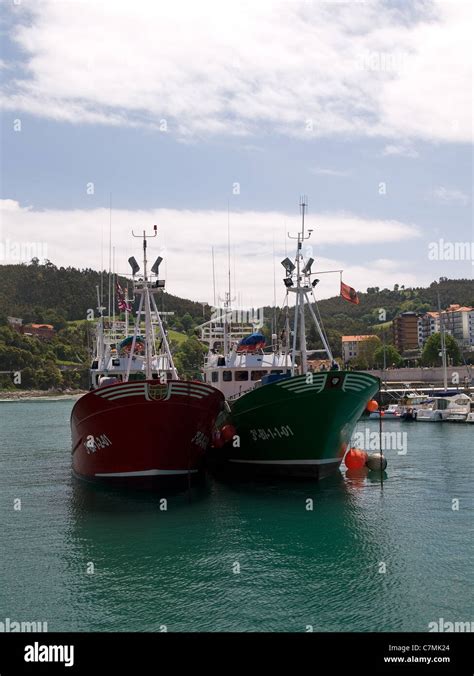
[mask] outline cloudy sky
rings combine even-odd
[[[308,195],[311,254],[320,269],[344,268],[344,280],[355,287],[428,284],[439,276],[472,277],[472,260],[446,260],[442,245],[472,241],[472,6],[465,0],[363,1],[260,0],[254,1],[215,0],[131,3],[127,0],[4,0],[1,6],[2,53],[0,63],[2,114],[2,139],[0,263],[11,263],[35,251],[59,265],[99,268],[107,264],[110,209],[117,271],[127,272],[126,258],[138,250],[129,234],[158,225],[159,238],[149,247],[164,258],[168,292],[201,301],[213,301],[211,250],[214,246],[218,296],[222,296],[226,285],[228,219],[230,223],[232,286],[241,306],[273,302],[275,268],[278,305],[283,298],[281,259],[294,250],[285,233],[298,230],[300,194]],[[338,293],[338,276],[326,275],[318,290],[323,298]],[[431,244],[441,242],[441,255],[433,257]]]

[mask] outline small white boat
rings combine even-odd
[[[399,419],[403,411],[403,407],[398,404],[390,404],[386,410],[370,412],[369,419],[380,419],[381,414],[383,419]]]
[[[471,411],[471,398],[465,394],[461,393],[448,397],[434,397],[424,405],[417,410],[417,421],[428,422],[440,422],[444,421],[455,422],[465,422]]]

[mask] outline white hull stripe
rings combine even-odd
[[[99,396],[107,396],[113,393],[122,392],[126,390],[139,390],[144,391],[147,385],[162,384],[158,379],[156,382],[150,383],[142,381],[132,382],[126,382],[98,389],[93,393]],[[204,385],[196,384],[185,381],[167,381],[166,384],[171,385],[171,389],[185,389],[186,391],[191,390],[204,395],[212,394],[215,390],[212,388]]]
[[[185,470],[171,470],[151,469],[149,470],[126,472],[97,473],[94,475],[97,477],[138,477],[157,476],[180,475],[186,475],[189,473],[196,473],[199,471],[197,469]]]
[[[132,396],[136,396],[145,397],[146,391],[144,388],[140,389],[134,388],[132,389],[125,387],[118,389],[114,389],[114,391],[100,392],[95,392],[96,395],[108,400],[114,400]],[[185,396],[201,399],[208,395],[210,393],[196,393],[197,391],[189,388],[183,389],[172,387],[170,395]],[[165,398],[169,399],[169,396]]]
[[[106,385],[102,387],[95,391],[95,393],[102,392],[111,392],[115,390],[122,389],[126,387],[129,388],[135,388],[139,387],[143,388],[145,386],[145,382],[141,380],[142,381],[125,381],[113,384],[114,385]]]
[[[183,389],[185,388],[177,388],[173,387],[171,390],[171,394],[196,396],[200,398],[205,398],[203,397],[208,396],[208,393],[203,393],[198,390],[194,390],[189,388]]]
[[[136,397],[136,396],[145,398],[145,392],[127,392],[129,393],[117,394],[113,396],[106,397],[107,400],[112,401],[124,398],[131,397]],[[194,398],[202,399],[203,397],[200,395],[193,394],[188,392],[173,392],[170,394],[177,396],[188,396]],[[159,399],[155,401],[164,401],[164,400],[169,401],[170,397],[166,397],[165,399]],[[156,400],[149,400],[154,401]]]
[[[304,379],[293,382],[284,383],[280,386],[284,389],[290,389],[294,387],[308,386],[317,387],[324,387],[324,381],[319,380],[311,382],[311,381],[308,382]]]
[[[284,380],[278,383],[279,386],[285,388],[283,389],[288,389],[294,386],[310,385],[317,386],[324,386],[326,378],[319,378],[313,376],[313,380],[309,382],[306,380],[306,376],[302,376],[297,378],[288,380]]]
[[[110,398],[108,397],[121,393],[130,392],[137,393],[135,392],[144,393],[145,389],[143,385],[139,388],[135,387],[132,387],[124,385],[123,387],[104,390],[98,390],[93,393],[99,396],[105,398]]]
[[[323,389],[322,385],[317,387],[313,385],[301,385],[290,388],[285,388],[285,390],[291,393],[310,392],[316,393],[320,393]]]
[[[142,392],[126,392],[124,393],[119,393],[113,396],[107,397],[105,398],[110,401],[111,401],[128,397],[144,397],[146,393]]]
[[[339,463],[342,461],[342,457],[340,458],[318,459],[305,459],[283,460],[257,460],[235,459],[229,459],[230,462],[240,463],[257,464],[284,465],[315,465],[335,463]]]
[[[170,381],[172,384],[174,386],[190,388],[194,388],[204,392],[209,393],[213,391],[212,387],[202,384],[196,383],[189,381]]]
[[[191,388],[177,388],[173,387],[171,391],[172,394],[181,394],[185,395],[188,394],[192,394],[201,398],[205,398],[205,397],[209,396],[210,392],[205,392]]]
[[[355,375],[349,374],[346,376],[345,383],[346,385],[361,384],[370,385],[372,386],[377,384],[370,377],[363,375]]]

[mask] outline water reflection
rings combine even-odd
[[[75,482],[72,494],[69,542],[65,555],[74,575],[74,614],[89,629],[149,630],[163,623],[171,625],[170,630],[264,630],[303,631],[308,623],[316,630],[373,630],[399,627],[400,610],[393,594],[389,603],[378,598],[381,592],[396,591],[400,581],[395,574],[383,580],[377,574],[377,565],[393,547],[390,530],[383,527],[383,517],[374,518],[374,511],[358,501],[354,478],[348,481],[340,473],[321,482],[218,482],[211,478],[189,492],[167,494],[167,511],[159,510],[165,493],[128,495]],[[88,561],[94,563],[95,573],[88,576],[85,572]],[[377,601],[378,608],[369,612],[368,605]],[[347,599],[348,589],[352,597],[349,610]]]

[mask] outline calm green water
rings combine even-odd
[[[159,495],[118,493],[79,484],[70,474],[69,418],[72,402],[0,402],[0,620],[47,621],[49,631],[155,631],[165,624],[169,631],[305,631],[308,624],[321,631],[426,631],[430,621],[473,621],[472,587],[472,505],[474,425],[386,423],[385,430],[408,432],[408,452],[403,457],[395,450],[385,452],[389,463],[382,493],[379,482],[368,478],[350,479],[342,474],[317,484],[224,484],[211,479],[189,492],[168,495],[168,512],[160,511]],[[378,423],[359,423],[359,429],[377,430]],[[22,511],[13,511],[14,498],[22,499]],[[314,511],[305,510],[307,497],[314,499]],[[460,499],[460,511],[452,511],[452,498]],[[95,574],[87,574],[88,562],[94,562]],[[387,573],[379,573],[379,563],[385,561]],[[240,573],[233,573],[234,563],[240,564]]]

